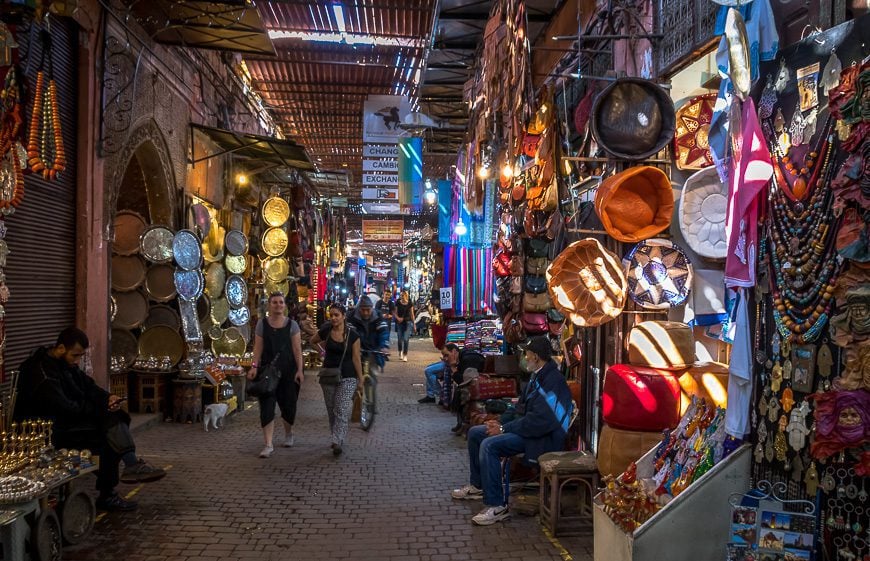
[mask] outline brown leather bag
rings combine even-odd
[[[523,311],[535,313],[540,312],[547,312],[552,306],[552,302],[548,293],[546,292],[538,294],[534,294],[527,292],[523,296]]]
[[[505,318],[503,324],[503,329],[505,341],[510,344],[516,344],[524,342],[526,339],[526,335],[517,314],[510,312]]]
[[[511,276],[522,276],[524,273],[523,260],[521,256],[516,255],[511,258],[510,267],[510,272]]]
[[[530,257],[526,259],[525,269],[528,274],[541,276],[544,275],[549,264],[549,262],[546,257]]]

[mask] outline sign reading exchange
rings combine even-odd
[[[398,174],[385,174],[363,173],[363,184],[367,186],[398,186],[399,183],[398,178]]]

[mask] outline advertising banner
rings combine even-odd
[[[376,242],[399,243],[403,242],[404,220],[362,220],[362,230],[363,242]]]
[[[400,134],[403,132],[398,126],[411,111],[410,101],[405,97],[385,95],[372,95],[367,97],[364,106],[363,139],[364,143],[389,143],[394,144],[398,143]]]

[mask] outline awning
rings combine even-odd
[[[159,43],[182,46],[272,56],[276,54],[273,44],[264,27],[256,7],[249,0],[226,0],[215,2],[170,0],[135,0],[129,3],[132,11],[153,40]]]
[[[312,172],[315,168],[305,152],[304,147],[290,140],[245,133],[195,124],[191,124],[191,128],[204,134],[220,148],[219,152],[190,161],[194,164],[225,154],[233,154],[246,159],[256,160],[257,165],[265,168],[283,166]]]

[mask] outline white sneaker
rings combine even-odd
[[[294,435],[290,434],[292,435],[288,435],[282,445],[283,447],[290,448],[294,446],[295,442],[295,440]]]
[[[458,489],[454,489],[451,493],[452,498],[460,500],[479,500],[483,498],[483,491],[475,486],[469,484]]]
[[[407,362],[408,360],[407,354],[406,353],[402,355],[402,360],[403,362]]]
[[[485,526],[493,524],[510,518],[510,513],[507,506],[503,506],[499,507],[488,507],[472,518],[472,522],[478,525]]]
[[[260,459],[261,458],[269,458],[272,454],[274,450],[272,446],[267,446],[263,448],[259,454]]]

